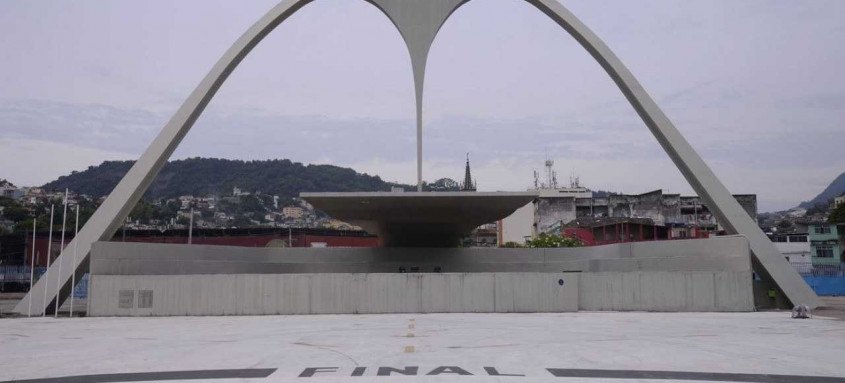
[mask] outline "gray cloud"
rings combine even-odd
[[[797,3],[653,0],[633,2],[572,0],[565,3],[621,57],[681,131],[733,191],[759,193],[761,209],[785,208],[812,197],[845,167],[839,146],[845,113],[845,78],[838,75],[845,63],[841,41],[845,41],[845,2],[818,0]],[[16,53],[0,60],[0,149],[28,159],[21,164],[0,163],[0,174],[14,174],[31,181],[55,178],[71,165],[85,167],[101,158],[137,157],[229,44],[276,1],[266,0],[248,2],[152,0],[139,4],[107,1],[43,3],[13,0],[0,3],[0,51]],[[432,50],[426,80],[425,176],[460,176],[464,152],[471,152],[481,183],[487,190],[524,188],[548,152],[564,176],[576,171],[590,186],[636,192],[667,186],[676,192],[690,189],[603,70],[566,34],[527,4],[505,0],[470,1],[445,25]],[[393,26],[374,7],[364,2],[325,0],[310,4],[272,34],[235,71],[178,150],[175,157],[280,158],[352,166],[396,180],[413,181],[414,155],[413,96],[407,52]],[[53,155],[74,157],[61,166],[37,153],[47,146]]]

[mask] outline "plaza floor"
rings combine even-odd
[[[787,311],[747,313],[650,313],[586,312],[559,314],[434,314],[131,318],[9,318],[0,320],[0,380],[60,378],[48,382],[162,381],[182,379],[223,382],[365,381],[395,379],[418,381],[533,381],[592,382],[603,381],[686,381],[845,382],[845,321],[835,318],[791,319]]]

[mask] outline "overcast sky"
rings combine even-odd
[[[845,1],[676,1],[562,1],[613,49],[733,193],[757,193],[761,212],[788,208],[817,195],[845,166]],[[20,185],[37,185],[109,159],[136,159],[223,52],[277,1],[146,0],[142,1],[49,1],[3,0],[0,6],[0,176]],[[576,173],[587,187],[637,194],[661,188],[670,192],[693,192],[611,80],[573,39],[530,5],[516,0],[475,0],[460,8],[443,27],[431,50],[426,77],[424,144],[424,179],[462,178],[465,153],[469,151],[480,190],[523,190],[532,184],[532,170],[541,170],[546,154],[555,161],[561,181]],[[295,161],[346,166],[393,181],[415,183],[415,134],[412,78],[407,50],[393,24],[372,5],[360,0],[320,0],[305,7],[263,41],[233,73],[177,150],[174,159],[198,156],[243,159],[288,158]]]

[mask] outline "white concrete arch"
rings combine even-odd
[[[78,244],[79,255],[75,265],[71,254],[62,253],[45,275],[15,308],[16,313],[26,314],[31,299],[38,313],[51,311],[69,295],[72,271],[79,276],[87,269],[91,246],[94,242],[110,239],[148,187],[224,81],[250,51],[279,24],[312,0],[284,0],[272,9],[242,35],[226,52],[205,77],[83,228],[66,249],[72,249]],[[525,0],[548,16],[577,40],[597,61],[614,81],[695,191],[701,196],[729,233],[743,235],[748,238],[757,271],[775,283],[792,303],[820,307],[820,300],[788,263],[689,144],[625,66],[599,38],[556,0]],[[425,65],[429,49],[439,29],[452,13],[468,0],[366,0],[380,8],[396,25],[407,45],[411,56],[417,100],[418,176],[421,181],[421,132],[422,93]],[[47,301],[40,300],[46,290]],[[62,275],[57,275],[58,269],[62,269]],[[55,293],[60,284],[61,293]]]
[[[592,31],[556,0],[526,0],[558,24],[578,41],[605,70],[617,85],[688,182],[716,216],[719,222],[729,234],[740,234],[748,238],[754,262],[754,270],[778,287],[793,304],[805,304],[815,308],[821,305],[821,301],[775,247],[754,221],[744,210],[698,154],[686,140],[623,63]]]
[[[439,30],[446,21],[458,8],[470,0],[437,0],[431,1],[409,0],[366,0],[374,5],[384,12],[397,28],[407,45],[411,58],[415,90],[417,139],[417,190],[422,192],[422,146],[423,138],[422,133],[423,95],[425,71],[430,48]]]
[[[27,314],[32,299],[33,314],[50,313],[56,308],[56,302],[63,302],[70,293],[71,272],[76,272],[78,281],[88,267],[91,246],[95,241],[109,241],[144,193],[225,80],[252,49],[278,25],[312,0],[284,0],[273,8],[247,30],[221,57],[164,127],[145,151],[66,248],[70,250],[78,246],[78,257],[75,265],[70,251],[63,251],[29,293],[15,306],[15,313]],[[57,296],[58,284],[62,285]],[[62,269],[62,275],[58,275],[58,269]]]

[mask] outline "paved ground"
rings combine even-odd
[[[845,381],[845,321],[824,317],[795,321],[785,312],[731,313],[647,313],[581,312],[562,314],[446,314],[130,318],[10,318],[0,320],[0,381],[98,374],[129,374],[85,378],[77,381],[157,381],[181,378],[197,378],[219,382],[311,381],[318,380],[365,382],[379,374],[416,373],[416,377],[401,377],[405,380],[432,381],[500,381],[631,382],[615,378],[648,377],[647,381],[686,381],[691,380],[789,382]],[[841,379],[778,377],[770,374],[837,377]],[[490,376],[498,374],[515,374],[524,376]],[[578,378],[555,378],[555,374]],[[733,373],[766,375],[728,375]],[[131,375],[152,372],[160,374]]]
[[[816,310],[814,313],[815,315],[831,317],[837,318],[845,321],[845,296],[840,296],[838,297],[820,297],[824,303],[824,307]]]
[[[0,294],[0,318],[12,316],[20,316],[12,312],[19,301],[23,296],[23,293],[19,294],[15,293],[7,293],[3,294]],[[84,314],[87,309],[87,299],[75,299],[73,308],[74,312],[74,316],[84,315]],[[69,316],[70,306],[70,301],[68,298],[60,308],[59,312],[65,316]]]

